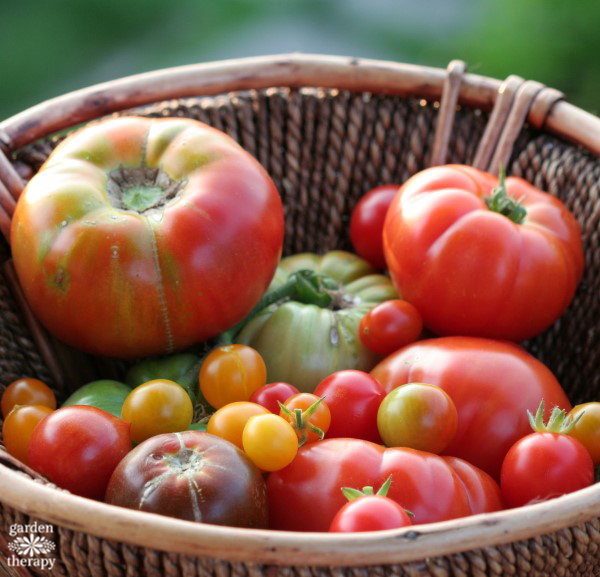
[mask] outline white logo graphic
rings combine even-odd
[[[9,535],[15,539],[8,543],[8,549],[14,553],[7,561],[10,567],[35,567],[45,569],[52,569],[57,559],[45,557],[54,551],[55,547],[55,543],[47,537],[38,533],[53,533],[53,525],[39,524],[35,522],[31,525],[23,525],[15,524],[10,526]]]

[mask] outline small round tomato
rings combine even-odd
[[[403,347],[417,340],[423,331],[423,324],[421,316],[416,308],[409,302],[399,299],[392,299],[380,303],[366,313],[362,319],[359,328],[359,336],[363,344],[369,349],[381,355],[386,356]]]
[[[266,384],[266,368],[264,360],[258,352],[250,346],[239,344],[233,344],[215,348],[206,356],[200,370],[199,379],[200,390],[208,403],[213,407],[217,409],[229,403],[239,401],[248,401],[255,391]]]
[[[56,399],[54,393],[45,383],[38,379],[30,377],[26,377],[15,380],[9,384],[2,395],[1,404],[2,414],[5,418],[15,405],[41,405],[49,407],[52,409],[56,409]]]
[[[226,440],[201,431],[184,431],[155,436],[145,441],[132,450],[119,464],[111,477],[106,493],[106,502],[115,505],[201,523],[250,528],[266,528],[268,517],[265,481],[260,471],[242,451]]]
[[[280,411],[279,402],[283,403],[290,397],[299,393],[300,392],[294,385],[283,382],[273,382],[265,385],[256,390],[250,397],[250,401],[261,405],[267,408],[271,413],[278,414]]]
[[[298,438],[294,429],[288,421],[282,417],[271,413],[253,416],[247,422],[243,432],[243,450],[255,464],[259,468],[264,471],[277,471],[290,464],[298,452]]]
[[[450,444],[456,432],[458,423],[458,415],[456,407],[450,396],[438,386],[422,383],[409,383],[396,388],[386,395],[379,408],[377,419],[379,432],[384,443],[389,446],[407,447],[435,453],[440,453]]]
[[[382,495],[367,495],[348,502],[343,506],[333,519],[329,528],[329,532],[364,532],[399,528],[412,525],[411,518],[405,509],[395,501]]]
[[[3,441],[8,453],[27,465],[29,461],[28,456],[29,443],[32,433],[35,428],[41,420],[53,412],[52,408],[41,405],[23,405],[19,406],[15,406],[6,417],[2,425]]]
[[[573,428],[569,431],[569,435],[575,438],[583,444],[589,452],[591,456],[595,466],[600,465],[600,402],[587,402],[576,406],[569,412],[569,416],[574,422]]]
[[[188,429],[193,419],[193,406],[190,398],[186,391],[177,383],[164,379],[157,379],[143,384],[132,390],[124,401],[121,415],[123,420],[131,424],[131,437],[134,441],[139,442],[158,434],[182,431]]]
[[[269,413],[268,409],[256,403],[244,401],[240,401],[227,404],[213,413],[207,423],[205,431],[225,439],[235,444],[238,448],[243,449],[242,436],[244,428],[248,420],[254,416]]]
[[[107,412],[92,406],[71,406],[57,409],[41,421],[31,435],[28,454],[30,467],[60,487],[78,495],[95,499],[102,499],[111,474],[119,462],[131,450],[130,425]]]
[[[287,399],[285,403],[281,405],[280,411],[280,415],[288,420],[296,432],[300,445],[316,441],[322,439],[330,426],[331,420],[331,414],[327,405],[322,399],[311,393],[300,393]]]
[[[331,413],[331,422],[326,434],[327,438],[342,437],[348,437],[377,442],[381,441],[377,425],[377,413],[380,405],[386,393],[383,386],[376,379],[366,372],[355,370],[341,370],[332,374],[319,383],[314,392],[317,397],[324,398]]]
[[[383,246],[383,227],[387,211],[400,186],[396,184],[381,185],[370,190],[358,201],[352,212],[350,222],[350,239],[356,253],[380,270],[386,268]]]
[[[594,482],[594,469],[592,460],[586,448],[576,439],[564,433],[544,433],[534,432],[517,441],[508,451],[502,464],[500,482],[502,497],[506,507],[516,507],[561,496],[588,486]]]

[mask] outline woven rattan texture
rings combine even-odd
[[[285,253],[350,248],[347,230],[350,212],[361,195],[378,184],[400,182],[427,165],[436,122],[437,102],[333,90],[272,88],[268,90],[162,103],[132,112],[153,116],[186,116],[202,120],[230,134],[263,164],[275,180],[284,202],[286,222]],[[400,576],[422,577],[502,576],[599,576],[600,520],[595,519],[585,524],[527,540],[389,567],[331,568],[261,566],[163,553],[101,539],[61,528],[57,531],[55,575],[85,575],[249,576]],[[587,269],[583,281],[569,312],[549,330],[526,345],[556,373],[573,402],[600,398],[600,347],[597,324],[600,317],[600,241],[600,162],[587,152],[545,134],[525,129],[518,140],[507,172],[520,175],[563,199],[579,219],[582,227]],[[0,366],[5,379],[26,374],[48,377],[2,278],[0,284]],[[457,111],[447,157],[450,162],[469,163],[474,156],[488,117],[484,111],[462,108]],[[33,144],[15,154],[13,162],[25,178],[37,170],[59,138]],[[2,532],[21,517],[13,510],[0,504]],[[2,257],[8,256],[8,247],[1,245]],[[60,383],[53,383],[62,395]]]

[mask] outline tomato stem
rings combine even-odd
[[[268,307],[280,301],[291,300],[307,304],[311,304],[325,308],[332,302],[333,298],[331,293],[339,288],[336,282],[330,276],[307,269],[302,269],[291,274],[284,284],[266,293],[248,315],[238,323],[226,331],[220,334],[217,340],[216,346],[220,346],[233,343],[239,332],[252,320]]]
[[[582,412],[574,419],[568,416],[566,412],[558,407],[554,407],[547,423],[544,422],[544,400],[542,399],[534,417],[530,411],[527,411],[529,422],[534,432],[545,432],[566,434],[570,432],[578,421],[583,416],[584,412]]]
[[[509,195],[505,183],[506,175],[504,167],[501,164],[499,172],[499,183],[497,187],[491,191],[491,195],[483,197],[489,210],[496,212],[505,216],[517,224],[521,224],[524,220],[527,214],[526,209],[522,206],[521,201]]]

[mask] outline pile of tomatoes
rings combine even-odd
[[[600,458],[600,402],[572,406],[553,373],[517,343],[544,331],[567,310],[583,272],[583,254],[578,223],[560,201],[520,179],[496,177],[467,166],[449,165],[423,170],[401,185],[380,186],[364,195],[352,212],[349,233],[355,253],[337,250],[321,255],[305,253],[282,258],[273,276],[273,262],[281,248],[281,207],[273,200],[270,179],[233,146],[212,132],[197,134],[198,162],[190,160],[186,170],[208,170],[199,189],[186,192],[185,206],[206,201],[205,189],[213,180],[229,182],[206,152],[207,142],[221,152],[213,158],[239,158],[256,182],[247,192],[263,211],[276,211],[260,252],[238,254],[236,274],[255,265],[262,270],[244,298],[244,306],[211,334],[212,349],[205,355],[167,351],[135,363],[122,382],[104,380],[86,384],[58,407],[51,389],[33,377],[10,383],[2,397],[4,444],[9,452],[54,483],[79,495],[118,505],[206,523],[300,531],[365,531],[447,520],[553,498],[592,484]],[[182,173],[168,139],[175,137],[175,150],[182,150],[177,135],[193,128],[176,122],[156,128],[156,145]],[[257,223],[234,222],[230,247],[220,235],[219,255],[239,253],[240,238],[251,238]],[[194,213],[203,226],[224,225],[228,216],[210,203]],[[69,237],[54,223],[46,235],[40,219],[34,233],[67,247]],[[206,297],[195,284],[205,314],[218,315],[216,281]],[[124,122],[110,133],[117,143],[127,129],[146,130],[145,124]],[[178,315],[167,311],[169,341],[178,341]],[[114,353],[123,334],[102,334],[102,346]],[[171,262],[172,281],[162,289],[181,290],[175,263]],[[207,263],[218,261],[207,243],[197,253]],[[35,242],[20,225],[14,236],[31,248]],[[71,162],[77,150],[76,142],[61,153]],[[144,349],[162,346],[163,329]],[[61,304],[67,303],[67,281],[61,276]],[[129,271],[131,263],[121,251],[118,265]],[[128,341],[128,356],[146,356]],[[66,264],[79,274],[76,255]],[[191,330],[180,342],[189,344]],[[92,137],[82,143],[93,149]],[[263,299],[256,304],[259,285]]]

